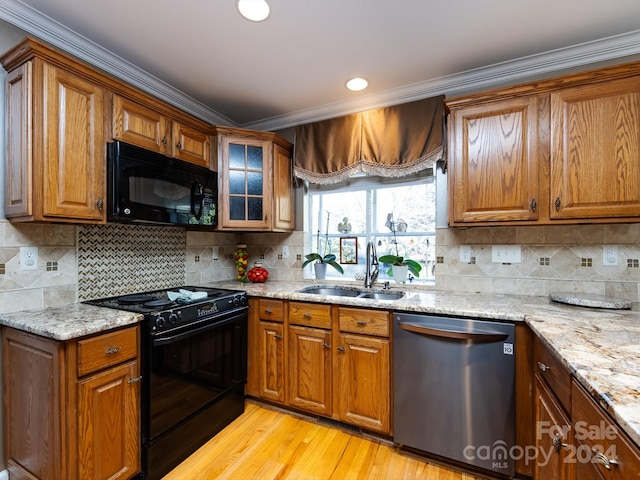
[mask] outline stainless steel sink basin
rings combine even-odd
[[[405,293],[399,292],[361,292],[356,298],[363,298],[379,300],[397,300],[403,297]]]
[[[323,295],[328,295],[378,300],[398,300],[404,296],[404,292],[375,291],[363,290],[351,287],[343,287],[337,286],[333,287],[329,286],[314,286],[312,287],[307,287],[297,291],[301,293]]]
[[[302,293],[324,295],[343,296],[348,297],[357,297],[360,293],[358,290],[346,288],[336,287],[308,287],[298,291]]]

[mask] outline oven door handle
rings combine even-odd
[[[183,331],[174,335],[166,336],[154,337],[152,341],[152,346],[160,346],[174,343],[188,337],[193,336],[212,329],[229,324],[230,323],[247,317],[247,309],[243,309],[243,311],[235,314],[227,318],[216,320],[215,323],[207,323],[200,327]]]

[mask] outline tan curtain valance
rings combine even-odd
[[[329,184],[341,181],[358,172],[364,172],[385,177],[397,177],[406,176],[430,167],[443,156],[444,127],[444,95],[389,107],[380,108],[332,119],[312,123],[296,127],[295,142],[295,176],[315,184]]]

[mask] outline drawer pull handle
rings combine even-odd
[[[142,376],[136,376],[138,377],[133,377],[128,380],[128,384],[132,384],[138,382],[142,379]]]
[[[272,315],[272,310],[270,309],[265,309],[265,313],[270,315],[271,313]]]
[[[303,316],[303,318],[309,319],[313,316],[312,315],[308,313],[304,313]]]
[[[278,340],[283,338],[282,335],[278,334],[275,334],[274,337],[275,339],[279,339]]]
[[[603,453],[598,451],[597,449],[593,448],[592,450],[594,454],[594,462],[599,463],[607,470],[611,470],[611,466],[617,466],[618,464],[617,460],[610,459],[603,454]]]
[[[103,210],[104,202],[102,197],[99,197],[96,203],[96,206],[100,212]]]
[[[543,372],[545,372],[551,370],[551,366],[549,366],[541,362],[537,362],[538,368]]]
[[[559,197],[557,197],[555,201],[555,207],[556,211],[559,211],[561,206],[561,201]]]
[[[330,344],[324,343],[323,342],[322,347],[326,348],[330,348],[332,346],[328,345]]]
[[[537,206],[537,202],[535,198],[533,198],[531,202],[531,210],[534,212],[536,212]]]
[[[367,322],[362,320],[358,321],[357,320],[357,325],[359,325],[363,326],[367,325]]]
[[[347,350],[344,347],[340,346],[336,348],[338,349],[337,350],[341,352],[345,352]]]
[[[106,355],[110,355],[115,354],[121,351],[122,349],[122,347],[112,347],[107,349],[106,348],[105,353]]]
[[[566,450],[568,450],[570,446],[567,444],[562,442],[562,437],[559,433],[554,437],[553,442],[553,446],[557,454],[561,450],[559,449],[564,448]]]

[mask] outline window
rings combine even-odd
[[[378,257],[387,254],[399,255],[416,261],[422,265],[420,277],[411,281],[422,282],[434,282],[436,207],[435,181],[431,170],[429,169],[419,175],[401,179],[394,179],[366,176],[353,177],[343,184],[324,186],[310,185],[307,195],[308,229],[306,227],[305,252],[317,252],[323,256],[329,253],[335,254],[339,263],[341,239],[348,238],[350,243],[354,237],[357,244],[357,259],[342,264],[344,276],[329,266],[326,278],[363,281],[366,267],[366,245],[373,240]],[[386,281],[392,278],[388,265],[380,264],[378,280]],[[305,272],[305,276],[313,277],[313,271],[310,265]],[[396,228],[395,238],[389,222],[392,218]]]

